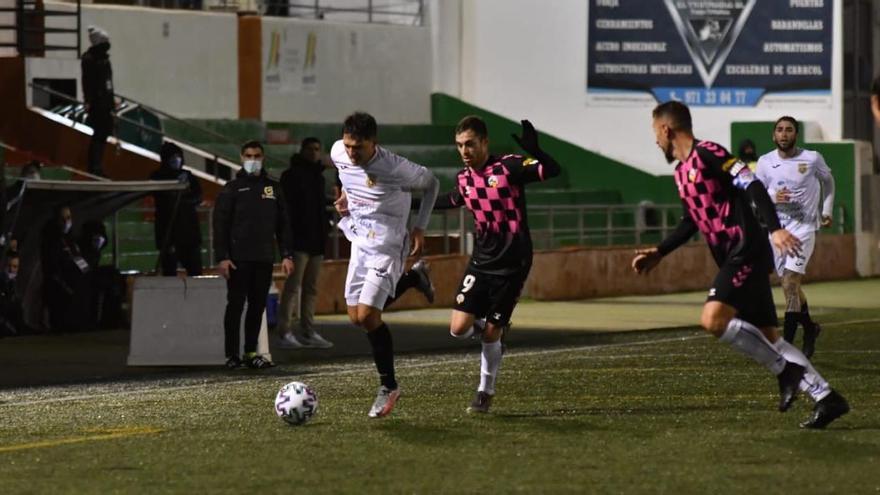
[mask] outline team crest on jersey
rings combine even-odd
[[[498,185],[498,179],[497,177],[493,175],[488,178],[487,182],[488,186],[492,188],[496,188]]]
[[[367,174],[366,185],[371,188],[375,186],[377,182],[376,176],[372,174]]]
[[[523,166],[529,166],[537,164],[538,162],[536,159],[532,158],[527,158],[522,161]]]
[[[691,169],[688,173],[688,180],[691,182],[695,182],[697,174],[697,170],[695,169]]]
[[[464,302],[465,298],[464,294],[460,293],[456,296],[456,302],[457,304],[461,304]]]
[[[272,186],[266,186],[263,190],[262,199],[276,199],[274,193],[274,187]]]
[[[806,163],[799,163],[798,166],[798,172],[802,174],[804,174],[806,173],[808,168],[808,164]]]

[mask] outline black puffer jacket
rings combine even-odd
[[[238,261],[275,262],[275,242],[278,242],[279,250],[282,257],[292,256],[292,246],[287,206],[279,182],[269,179],[264,170],[258,176],[250,175],[241,170],[234,179],[226,184],[216,199],[213,219],[214,233],[213,243],[216,262],[227,259]]]
[[[81,60],[82,74],[82,85],[85,102],[90,105],[89,112],[111,112],[114,107],[114,94],[112,69],[109,57],[110,42],[92,46],[84,53]]]

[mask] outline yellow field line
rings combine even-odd
[[[109,440],[140,435],[156,434],[162,432],[162,429],[151,427],[133,427],[108,430],[104,430],[104,433],[89,435],[64,438],[59,439],[4,446],[0,447],[0,452],[8,452],[51,447],[69,444]]]

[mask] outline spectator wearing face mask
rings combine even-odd
[[[90,270],[90,266],[83,257],[73,231],[73,216],[70,206],[62,206],[44,227],[41,248],[41,260],[43,275],[43,299],[48,308],[50,328],[54,331],[66,331],[87,329],[86,317],[88,306],[88,292],[86,275]]]
[[[218,271],[227,281],[227,304],[224,318],[226,362],[227,368],[238,368],[244,364],[251,368],[260,369],[275,366],[272,362],[256,352],[261,323],[272,278],[276,242],[282,258],[282,271],[288,276],[293,269],[291,233],[286,202],[279,182],[269,178],[262,166],[264,154],[263,146],[257,141],[248,141],[241,146],[242,168],[233,180],[228,182],[216,198],[213,220],[214,236],[213,242]],[[244,357],[239,354],[241,316],[246,301]]]
[[[176,192],[155,192],[155,244],[158,251],[163,276],[176,276],[179,263],[186,271],[188,276],[198,276],[202,274],[201,246],[202,242],[197,208],[202,201],[202,192],[200,184],[190,171],[184,169],[183,149],[171,142],[164,142],[160,150],[160,167],[150,176],[150,180],[174,180],[188,185],[187,189],[181,193]]]
[[[17,252],[11,251],[6,254],[5,265],[2,272],[0,272],[0,337],[15,335],[21,332],[23,328],[21,299],[17,291],[16,284],[20,261]]]

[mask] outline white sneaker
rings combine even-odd
[[[325,339],[319,334],[315,331],[313,331],[308,333],[302,338],[304,346],[315,348],[326,349],[331,348],[335,345],[333,343]]]
[[[281,348],[290,349],[301,349],[306,347],[306,345],[295,337],[292,333],[287,333],[279,338],[279,344]]]
[[[393,390],[381,385],[378,390],[378,394],[368,414],[369,418],[380,418],[386,416],[391,413],[400,395],[400,387]]]

